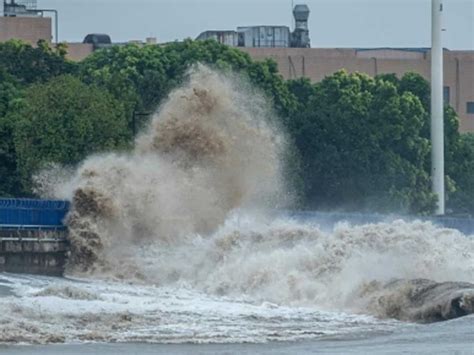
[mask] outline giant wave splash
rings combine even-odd
[[[269,105],[262,96],[241,79],[199,66],[190,71],[188,82],[173,92],[152,119],[148,128],[137,138],[132,152],[125,154],[112,153],[90,157],[67,179],[52,186],[43,186],[43,191],[53,191],[54,197],[72,199],[72,209],[67,222],[70,229],[71,251],[68,275],[117,279],[166,287],[181,285],[215,296],[248,297],[257,301],[293,307],[316,307],[321,310],[346,311],[402,320],[428,322],[453,318],[474,312],[474,239],[453,230],[439,228],[427,222],[394,222],[355,226],[340,224],[330,231],[324,231],[316,225],[273,215],[271,211],[288,206],[293,201],[285,180],[284,160],[286,141],[277,126]]]

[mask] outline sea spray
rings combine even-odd
[[[285,140],[274,124],[276,120],[264,97],[250,88],[243,80],[229,74],[225,75],[202,66],[198,66],[190,71],[188,81],[181,87],[173,91],[152,119],[148,128],[136,139],[135,148],[128,154],[108,154],[91,157],[81,165],[72,179],[57,189],[70,192],[66,197],[72,199],[72,210],[68,218],[71,243],[70,271],[103,271],[120,269],[128,277],[122,258],[142,243],[148,241],[161,241],[172,244],[184,237],[195,234],[207,236],[224,222],[229,212],[239,208],[247,210],[267,210],[282,207],[289,199],[282,176]]]
[[[261,302],[267,301],[282,305],[316,307],[323,310],[343,310],[358,313],[368,313],[382,317],[394,317],[398,319],[424,321],[449,319],[451,312],[439,309],[441,304],[449,303],[462,294],[466,313],[460,312],[458,316],[473,312],[474,289],[472,284],[474,273],[474,240],[467,237],[456,231],[439,228],[428,222],[405,222],[401,220],[390,223],[369,224],[360,226],[339,223],[332,231],[322,231],[317,226],[283,218],[276,219],[238,214],[229,217],[220,229],[207,238],[191,237],[175,245],[166,247],[157,245],[140,248],[134,257],[145,275],[152,275],[148,281],[160,284],[185,284],[208,293],[237,297],[244,295]],[[454,281],[458,281],[447,288],[439,288],[436,295],[420,292],[433,290],[436,282]],[[435,281],[428,284],[418,279],[429,279]]]
[[[187,82],[172,93],[153,118],[148,128],[137,138],[134,150],[128,154],[104,154],[88,158],[68,180],[56,185],[57,197],[72,199],[72,209],[67,221],[70,230],[71,250],[68,271],[70,275],[90,275],[123,279],[166,287],[171,286],[190,288],[207,294],[249,298],[257,302],[272,302],[278,305],[315,307],[321,310],[341,310],[409,320],[438,320],[472,313],[474,270],[474,240],[456,231],[438,228],[429,223],[400,221],[360,226],[341,224],[329,232],[312,225],[285,218],[274,218],[269,211],[283,207],[289,200],[284,175],[285,138],[272,123],[272,113],[264,99],[234,77],[199,66],[191,71]],[[438,287],[438,282],[461,282]],[[457,305],[461,312],[450,312]]]

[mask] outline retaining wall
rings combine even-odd
[[[69,247],[67,239],[67,229],[62,222],[69,209],[69,203],[65,201],[26,199],[0,199],[0,271],[19,273],[41,274],[59,276],[63,273]]]
[[[371,223],[390,222],[398,219],[402,219],[406,221],[412,221],[416,220],[429,221],[436,225],[447,228],[455,229],[465,234],[474,236],[474,218],[440,217],[421,217],[393,215],[372,214],[360,213],[329,212],[309,211],[297,211],[295,212],[289,212],[289,216],[302,220],[315,222],[324,227],[332,228],[336,223],[345,221],[355,225]]]

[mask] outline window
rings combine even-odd
[[[448,86],[444,86],[443,89],[443,101],[445,106],[448,106],[450,103],[450,87]]]
[[[474,114],[474,102],[467,102],[466,112],[469,114]]]

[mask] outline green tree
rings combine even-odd
[[[308,78],[297,78],[299,79],[287,80],[286,84],[290,93],[297,99],[296,103],[296,107],[297,111],[301,111],[306,109],[312,97],[315,93],[315,87]]]
[[[467,133],[461,135],[458,143],[456,152],[452,156],[452,160],[447,164],[447,168],[449,175],[455,181],[455,187],[447,202],[447,208],[456,213],[468,214],[474,216],[474,133]]]
[[[0,67],[0,174],[1,178],[0,183],[0,196],[14,196],[20,193],[19,186],[19,180],[17,172],[17,167],[16,154],[13,142],[13,123],[5,117],[9,111],[13,109],[21,96],[21,91],[18,82],[10,75],[8,75],[4,69]]]
[[[117,46],[97,51],[80,63],[80,76],[87,83],[93,83],[105,88],[125,105],[130,127],[134,124],[133,113],[137,111],[144,112],[154,111],[160,102],[164,99],[171,89],[177,86],[184,80],[187,71],[194,63],[202,63],[221,70],[235,71],[247,76],[251,82],[264,91],[274,104],[281,115],[287,116],[295,109],[296,101],[294,96],[290,94],[282,78],[274,61],[268,60],[261,62],[253,62],[249,55],[235,48],[223,45],[213,40],[201,41],[186,40],[182,42],[170,43],[164,46],[146,45],[141,47],[136,45]]]
[[[80,63],[80,73],[82,80],[89,84],[94,84],[106,89],[120,101],[124,104],[130,127],[133,123],[133,111],[152,111],[168,90],[169,84],[166,77],[163,59],[163,49],[158,46],[148,46],[140,47],[133,44],[124,46],[117,46],[97,51]]]
[[[37,82],[44,82],[53,77],[64,74],[73,73],[76,69],[76,64],[70,61],[65,58],[66,53],[64,45],[59,46],[58,49],[53,49],[44,41],[39,41],[36,48],[19,40],[10,40],[0,44],[0,67],[2,67],[20,83],[25,85]]]
[[[4,68],[0,67],[0,117],[5,116],[13,102],[16,98],[20,96],[20,86],[16,79],[12,76],[8,74]]]
[[[340,71],[315,84],[304,78],[285,82],[273,60],[253,61],[248,54],[212,40],[204,41],[187,40],[160,46],[115,46],[98,51],[77,65],[65,59],[67,49],[63,46],[53,50],[43,41],[36,48],[16,40],[0,44],[0,171],[3,177],[0,183],[0,194],[16,195],[30,193],[30,176],[46,163],[76,164],[93,152],[125,148],[131,140],[135,125],[135,112],[152,112],[174,87],[183,81],[190,66],[199,62],[224,71],[234,71],[245,77],[268,97],[275,108],[277,123],[287,134],[289,149],[285,158],[288,162],[288,178],[299,186],[306,207],[345,208],[349,209],[427,213],[433,210],[435,198],[430,189],[430,145],[429,118],[430,90],[428,82],[418,74],[408,73],[399,79],[395,74],[383,74],[372,78],[363,74]],[[448,207],[456,212],[473,213],[474,135],[459,135],[458,116],[448,105],[445,109],[445,136],[446,178],[448,190]]]
[[[94,86],[89,86],[83,83],[78,79],[67,75],[57,77],[44,84],[35,84],[26,89],[24,99],[16,110],[7,116],[8,121],[14,122],[14,141],[18,164],[18,169],[22,179],[22,184],[25,192],[31,191],[30,177],[46,163],[54,162],[62,164],[76,164],[92,153],[124,147],[128,137],[128,133],[122,105],[108,93]]]
[[[469,213],[474,214],[474,204],[469,205],[466,198],[474,194],[473,186],[467,182],[470,181],[469,175],[463,175],[469,173],[469,168],[472,164],[472,154],[470,156],[469,139],[460,134],[459,129],[459,119],[454,109],[447,104],[444,109],[444,132],[445,154],[445,173],[447,205],[450,210],[454,213]],[[391,82],[396,85],[400,93],[409,92],[417,96],[423,105],[425,111],[423,120],[424,124],[420,132],[421,136],[428,140],[430,139],[430,83],[417,73],[407,73],[400,80],[394,75],[383,75],[376,77],[379,79],[390,77]],[[431,162],[429,158],[424,162],[425,171],[430,172]]]
[[[294,116],[290,129],[302,158],[304,186],[308,204],[313,207],[342,208],[364,210],[386,210],[407,211],[419,213],[432,210],[435,200],[429,189],[429,176],[423,167],[429,153],[429,142],[420,136],[425,112],[420,100],[413,94],[409,92],[400,93],[391,80],[375,79],[363,74],[349,74],[344,71],[340,71],[312,87],[303,81],[292,84],[292,92],[303,92],[303,100],[307,101],[306,105],[300,104],[304,109]]]

